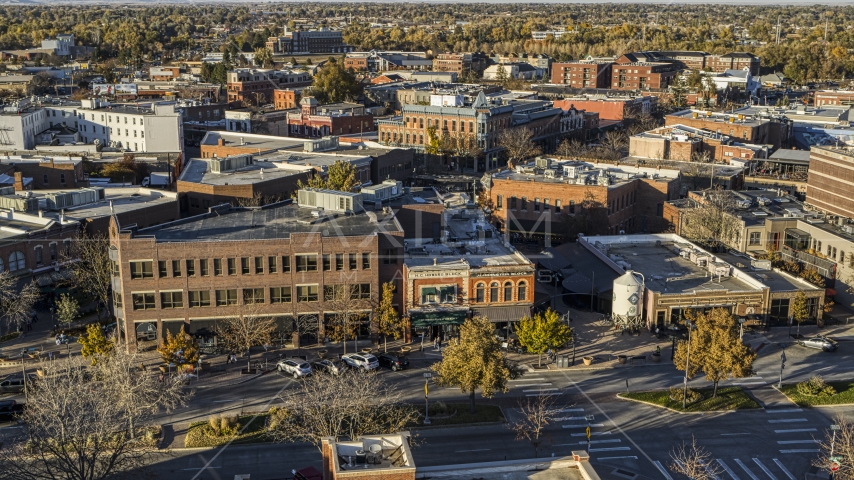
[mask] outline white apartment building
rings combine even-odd
[[[180,112],[177,112],[173,103],[153,103],[150,107],[121,104],[116,106],[100,99],[85,99],[79,105],[75,102],[42,106],[47,115],[47,128],[64,123],[68,127],[72,127],[77,129],[84,143],[89,144],[97,142],[105,146],[124,149],[134,152],[174,152],[183,150],[183,130]]]
[[[0,115],[0,148],[7,150],[27,150],[34,149],[36,142],[36,136],[48,128],[47,112],[43,109],[31,105],[28,100],[20,100],[14,104],[4,107]]]

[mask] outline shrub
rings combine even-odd
[[[220,419],[217,415],[212,415],[208,420],[208,424],[210,428],[211,432],[215,432],[217,433],[219,432],[220,424]]]
[[[239,427],[238,415],[230,416],[223,415],[220,420],[219,436],[232,436],[238,434]]]
[[[674,401],[682,402],[684,393],[683,387],[670,387],[670,399]],[[698,401],[702,399],[702,395],[698,392],[689,388],[687,391],[687,403],[693,403]]]
[[[430,407],[430,412],[434,414],[439,415],[448,413],[448,407],[446,403],[441,401],[435,401]]]
[[[796,387],[799,394],[806,396],[818,396],[823,397],[835,395],[837,393],[835,389],[824,381],[821,376],[815,375],[806,381],[798,383]]]

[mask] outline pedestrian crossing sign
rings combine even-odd
[[[589,426],[587,427],[586,428],[586,435],[588,440],[590,439],[591,435],[591,430]]]

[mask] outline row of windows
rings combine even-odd
[[[239,305],[238,298],[239,289],[222,289],[213,291],[213,299],[209,290],[194,290],[188,291],[188,308],[195,308],[233,306]],[[268,288],[269,296],[265,298],[265,288],[244,288],[240,290],[244,305],[268,303],[272,304],[291,303],[293,298],[293,287],[289,286]],[[371,298],[371,284],[353,284],[348,286],[344,285],[325,285],[323,289],[324,301],[329,302],[339,300],[367,300]],[[147,310],[156,309],[156,292],[131,292],[133,310]],[[160,309],[171,309],[184,308],[184,291],[160,291]],[[295,287],[297,303],[317,302],[319,298],[319,285],[300,285]],[[119,309],[123,306],[121,293],[116,292],[114,296],[114,303]]]
[[[528,199],[525,195],[519,199],[512,195],[509,199],[509,204],[508,208],[512,210],[517,210],[517,205],[519,210],[527,211],[528,205]],[[542,206],[542,210],[547,211],[551,209],[550,199],[546,198],[542,199],[542,204],[540,197],[535,197],[533,201],[533,211],[540,211],[541,207]],[[562,208],[562,202],[560,199],[556,199],[554,205],[554,209],[556,213],[560,213]],[[496,198],[496,208],[502,209],[504,200],[502,195],[498,195]],[[570,200],[569,205],[569,213],[572,214],[576,213],[576,204],[575,200]]]
[[[254,257],[202,259],[170,260],[158,260],[157,265],[159,278],[188,276],[193,277],[197,275],[204,276],[242,275],[259,274],[291,273],[292,265],[291,256],[256,256]],[[371,254],[367,252],[325,254],[321,255],[323,271],[366,270],[371,269]],[[131,279],[154,278],[153,260],[130,261]],[[295,272],[318,272],[318,254],[307,255],[294,255]]]
[[[493,282],[489,285],[488,294],[488,301],[493,303],[501,301],[505,302],[509,302],[513,301],[513,284],[510,280],[503,283],[503,295],[499,301],[500,286],[498,282]],[[486,300],[487,291],[485,283],[478,283],[476,286],[476,292],[475,301],[478,303],[484,303]],[[520,281],[517,285],[517,301],[525,301],[527,296],[527,286],[525,281]]]

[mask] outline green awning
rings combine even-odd
[[[445,311],[423,312],[412,312],[410,318],[412,327],[422,327],[438,325],[451,325],[462,324],[467,318],[467,310],[460,310],[458,311]]]
[[[434,295],[438,294],[436,288],[432,287],[425,287],[421,289],[421,294],[422,296],[429,295]]]

